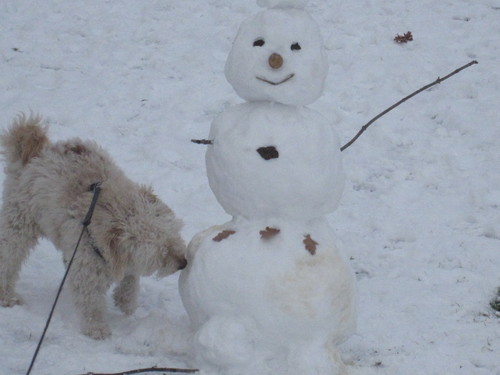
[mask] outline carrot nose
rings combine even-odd
[[[280,69],[283,64],[284,61],[282,56],[281,55],[276,53],[272,53],[269,57],[268,62],[271,68],[276,69]]]

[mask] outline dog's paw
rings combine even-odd
[[[111,330],[108,326],[103,324],[98,326],[87,327],[83,329],[83,334],[96,340],[103,340],[108,338],[111,337]]]
[[[134,313],[137,308],[137,302],[134,300],[129,300],[131,299],[124,297],[126,296],[121,296],[117,294],[114,294],[114,300],[115,306],[116,306],[126,315],[131,315]]]
[[[11,293],[5,294],[1,294],[0,292],[0,306],[5,307],[12,307],[16,305],[20,305],[24,303],[23,299],[17,293],[9,294]]]
[[[134,276],[126,276],[115,289],[113,293],[114,304],[126,315],[130,315],[134,313],[138,305],[138,288],[139,290],[138,278]]]

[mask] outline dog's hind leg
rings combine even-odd
[[[28,256],[31,249],[35,247],[38,241],[39,234],[37,226],[21,217],[15,207],[8,207],[4,206],[0,218],[0,306],[8,307],[23,303],[21,297],[16,294],[15,287],[23,263]]]
[[[114,302],[116,306],[120,308],[121,311],[127,315],[131,315],[136,310],[137,306],[138,295],[139,287],[139,278],[135,275],[128,275],[124,277],[124,278],[115,289],[113,293]]]
[[[84,243],[75,257],[69,275],[69,279],[73,294],[76,309],[80,315],[80,320],[82,333],[88,336],[99,340],[107,338],[111,336],[111,331],[106,321],[106,303],[105,299],[107,291],[111,285],[109,271],[104,261],[95,255],[94,251],[88,243]]]

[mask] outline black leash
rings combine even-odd
[[[39,351],[44,339],[46,333],[54,312],[57,303],[63,288],[65,281],[67,277],[83,235],[91,221],[92,216],[99,196],[101,190],[100,183],[94,183],[89,187],[89,191],[93,192],[93,197],[87,213],[82,223],[83,227],[74,250],[71,258],[68,264],[66,271],[62,280],[59,287],[56,297],[53,304],[47,321],[41,337],[39,341],[26,375],[30,374],[36,360]]]

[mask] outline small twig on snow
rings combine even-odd
[[[190,141],[197,144],[210,145],[214,142],[212,140],[202,139],[193,139]]]
[[[80,375],[128,375],[146,373],[156,372],[161,373],[161,372],[166,373],[195,373],[200,371],[197,369],[191,369],[171,368],[161,368],[154,366],[150,368],[136,369],[122,372],[114,373],[99,373],[89,372],[85,374]]]
[[[385,110],[373,118],[361,128],[357,134],[348,142],[343,146],[342,146],[340,150],[343,151],[355,142],[366,130],[370,125],[383,116],[395,108],[409,99],[423,91],[424,91],[433,86],[440,83],[445,80],[465,69],[473,65],[478,63],[475,59],[467,64],[455,70],[442,78],[438,77],[435,81],[427,85],[426,85],[402,99]]]

